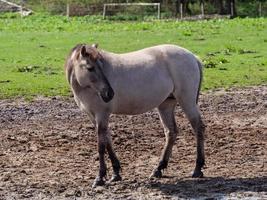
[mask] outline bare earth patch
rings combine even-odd
[[[206,132],[206,167],[204,171],[205,179],[194,179],[190,178],[195,163],[195,140],[189,125],[181,110],[177,107],[176,118],[180,130],[170,163],[162,179],[149,180],[148,177],[157,163],[164,144],[164,134],[158,116],[155,111],[136,116],[112,116],[110,126],[113,132],[113,139],[114,147],[121,161],[123,181],[92,189],[91,186],[97,173],[98,161],[96,146],[96,138],[93,127],[86,115],[81,113],[72,99],[53,98],[49,99],[40,98],[31,103],[20,100],[0,100],[0,199],[159,199],[267,199],[267,86],[260,86],[241,89],[232,89],[228,91],[217,91],[204,94],[200,96],[200,107],[207,127]],[[112,172],[110,162],[107,162],[109,170],[108,178]]]

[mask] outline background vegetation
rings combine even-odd
[[[199,15],[201,12],[200,7],[200,3],[203,2],[206,14],[221,14],[226,15],[231,13],[231,2],[234,6],[234,16],[249,16],[254,17],[260,15],[259,10],[259,6],[261,2],[262,9],[261,16],[267,16],[267,0],[23,0],[25,6],[32,8],[35,11],[44,11],[49,12],[53,14],[66,14],[66,4],[69,3],[70,5],[70,15],[97,15],[102,14],[103,8],[103,3],[123,3],[130,2],[128,3],[145,2],[157,2],[161,3],[162,13],[162,17],[166,18],[175,17],[179,16],[179,7],[180,3],[183,3],[184,7],[183,11],[184,15]],[[138,6],[136,7],[130,7],[126,8],[116,7],[110,8],[108,14],[111,15],[124,15],[128,14],[138,16],[155,15],[156,11],[156,8],[150,7],[142,7]],[[22,1],[20,0],[12,0],[19,3]]]
[[[162,21],[155,20],[144,22],[140,21],[124,22],[104,20],[100,17],[94,16],[76,17],[68,18],[64,16],[54,16],[36,13],[23,19],[17,14],[0,14],[0,98],[8,98],[16,96],[24,96],[28,98],[37,95],[45,95],[49,96],[70,94],[64,75],[63,67],[66,56],[72,47],[78,43],[99,43],[100,48],[118,53],[131,51],[154,45],[166,43],[176,44],[187,48],[199,56],[205,65],[203,90],[218,88],[238,86],[267,84],[267,19],[263,18],[249,19],[243,19],[237,18],[232,20],[224,19],[220,20],[186,21],[178,21],[174,20]]]

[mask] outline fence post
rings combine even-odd
[[[232,12],[230,13],[232,18],[234,15],[234,7],[233,0],[231,0],[230,7],[231,11]]]
[[[66,9],[66,14],[67,18],[69,18],[70,12],[70,7],[69,2],[67,2]]]
[[[262,4],[260,0],[259,5],[259,17],[263,16],[262,15]]]
[[[180,3],[180,19],[184,18],[183,17],[183,3]]]
[[[106,11],[106,4],[104,4],[103,11],[103,19],[105,19]]]
[[[160,14],[161,12],[160,3],[158,3],[158,19],[160,19],[161,18]]]
[[[205,2],[201,1],[201,13],[203,19],[204,17],[204,3]]]

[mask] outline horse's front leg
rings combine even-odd
[[[94,182],[93,187],[100,186],[104,185],[106,180],[106,172],[107,168],[105,162],[104,155],[105,157],[105,150],[107,150],[110,159],[112,163],[113,171],[113,175],[110,181],[112,182],[121,180],[120,171],[121,170],[120,163],[112,147],[112,144],[110,132],[108,129],[108,116],[102,117],[104,116],[100,117],[102,118],[96,117],[95,123],[96,121],[96,130],[98,139],[98,143],[99,163],[100,163],[99,168],[99,173]]]
[[[116,155],[114,149],[113,151],[111,136],[110,131],[108,131],[107,136],[107,151],[112,164],[113,170],[113,174],[111,180],[110,178],[110,182],[113,182],[122,180],[121,176],[120,175],[121,168],[120,163]]]
[[[97,123],[96,126],[97,139],[99,158],[99,171],[98,175],[95,180],[92,187],[101,186],[105,184],[106,175],[106,172],[107,168],[105,162],[105,151],[107,143],[107,127],[101,123]]]

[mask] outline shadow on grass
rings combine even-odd
[[[183,198],[188,199],[227,199],[231,193],[242,193],[246,192],[249,198],[253,199],[253,195],[252,192],[266,192],[266,193],[261,195],[266,195],[267,198],[267,175],[263,177],[247,178],[235,178],[229,179],[227,178],[217,177],[198,179],[190,179],[178,180],[175,184],[163,183],[158,182],[160,181],[150,182],[149,188],[158,190],[167,195],[171,196],[175,199]],[[255,199],[262,198],[257,196]],[[242,196],[239,197],[242,198]]]

